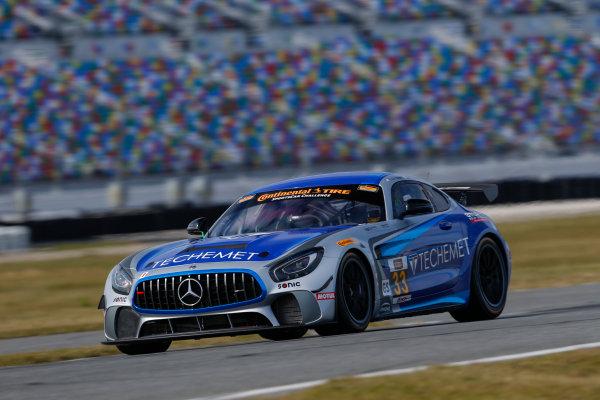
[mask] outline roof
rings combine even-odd
[[[357,184],[365,184],[378,185],[382,179],[390,174],[386,172],[342,172],[311,176],[292,179],[279,182],[259,188],[250,193],[268,192],[276,190],[296,188],[318,186]]]

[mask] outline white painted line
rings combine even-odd
[[[273,394],[277,394],[311,388],[328,382],[329,380],[324,379],[322,380],[317,380],[287,385],[278,386],[267,388],[251,390],[211,397],[206,397],[191,399],[189,400],[231,400],[252,397],[263,396]]]
[[[456,362],[447,364],[445,365],[454,366],[463,366],[482,363],[491,363],[512,360],[535,357],[559,353],[584,349],[595,348],[600,347],[600,342],[594,342],[596,343],[591,343],[569,346],[558,348],[542,350],[503,356],[491,357],[472,360]]]
[[[332,379],[324,379],[292,384],[251,390],[228,394],[190,399],[188,400],[231,400],[290,392],[310,388],[330,382]],[[515,354],[462,361],[453,363],[441,364],[447,366],[463,366],[482,363],[490,363],[520,359],[529,358],[571,351],[594,348],[600,348],[600,342],[595,342],[583,344],[542,350]],[[384,376],[406,374],[425,370],[429,368],[428,366],[417,366],[408,368],[384,370],[351,376],[351,378],[370,378]]]
[[[415,367],[398,369],[385,370],[362,374],[351,376],[354,378],[368,378],[384,376],[391,375],[398,375],[411,373],[425,370],[429,367],[425,366],[419,366]]]

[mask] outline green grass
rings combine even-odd
[[[103,325],[103,313],[97,307],[104,288],[105,279],[111,268],[126,255],[120,256],[95,256],[72,258],[61,260],[33,261],[13,263],[4,263],[0,265],[0,313],[4,322],[0,325],[0,338],[4,338],[59,333],[101,329]]]
[[[0,355],[0,367],[13,366],[53,362],[92,357],[121,354],[116,347],[99,345],[93,346],[74,348],[21,353],[4,355]]]
[[[597,252],[600,248],[600,215],[584,217],[498,224],[498,228],[507,241],[511,249],[513,265],[510,289],[528,289],[546,287],[554,287],[580,284],[590,282],[600,282],[600,258]]]
[[[507,362],[459,367],[436,366],[423,371],[409,374],[366,379],[350,378],[334,380],[330,383],[296,393],[275,398],[282,400],[310,400],[314,399],[343,400],[381,400],[385,399],[420,400],[424,399],[433,400],[459,399],[464,400],[511,400],[515,399],[542,400],[567,400],[598,399],[600,395],[600,349],[571,352]]]
[[[116,355],[123,354],[114,346],[98,345],[84,347],[41,351],[0,355],[0,367],[45,363],[83,358],[97,357],[109,355]],[[223,345],[262,339],[257,335],[241,335],[233,337],[225,337],[207,338],[200,341],[196,340],[185,340],[173,342],[169,349],[176,349],[203,346]]]

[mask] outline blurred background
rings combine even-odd
[[[600,0],[170,0],[0,0],[0,250],[26,247],[32,242],[91,237],[95,235],[184,228],[189,220],[202,215],[215,219],[228,203],[259,185],[300,175],[351,170],[384,170],[417,176],[435,182],[488,181],[500,184],[499,203],[600,197]]]

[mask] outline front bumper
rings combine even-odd
[[[109,307],[105,312],[105,335],[107,339],[103,344],[109,344],[113,345],[144,341],[177,340],[256,333],[267,330],[313,325],[324,322],[321,309],[313,292],[302,290],[273,294],[268,296],[258,304],[250,305],[222,312],[218,312],[177,315],[173,314],[163,315],[141,313],[130,306],[117,306]]]

